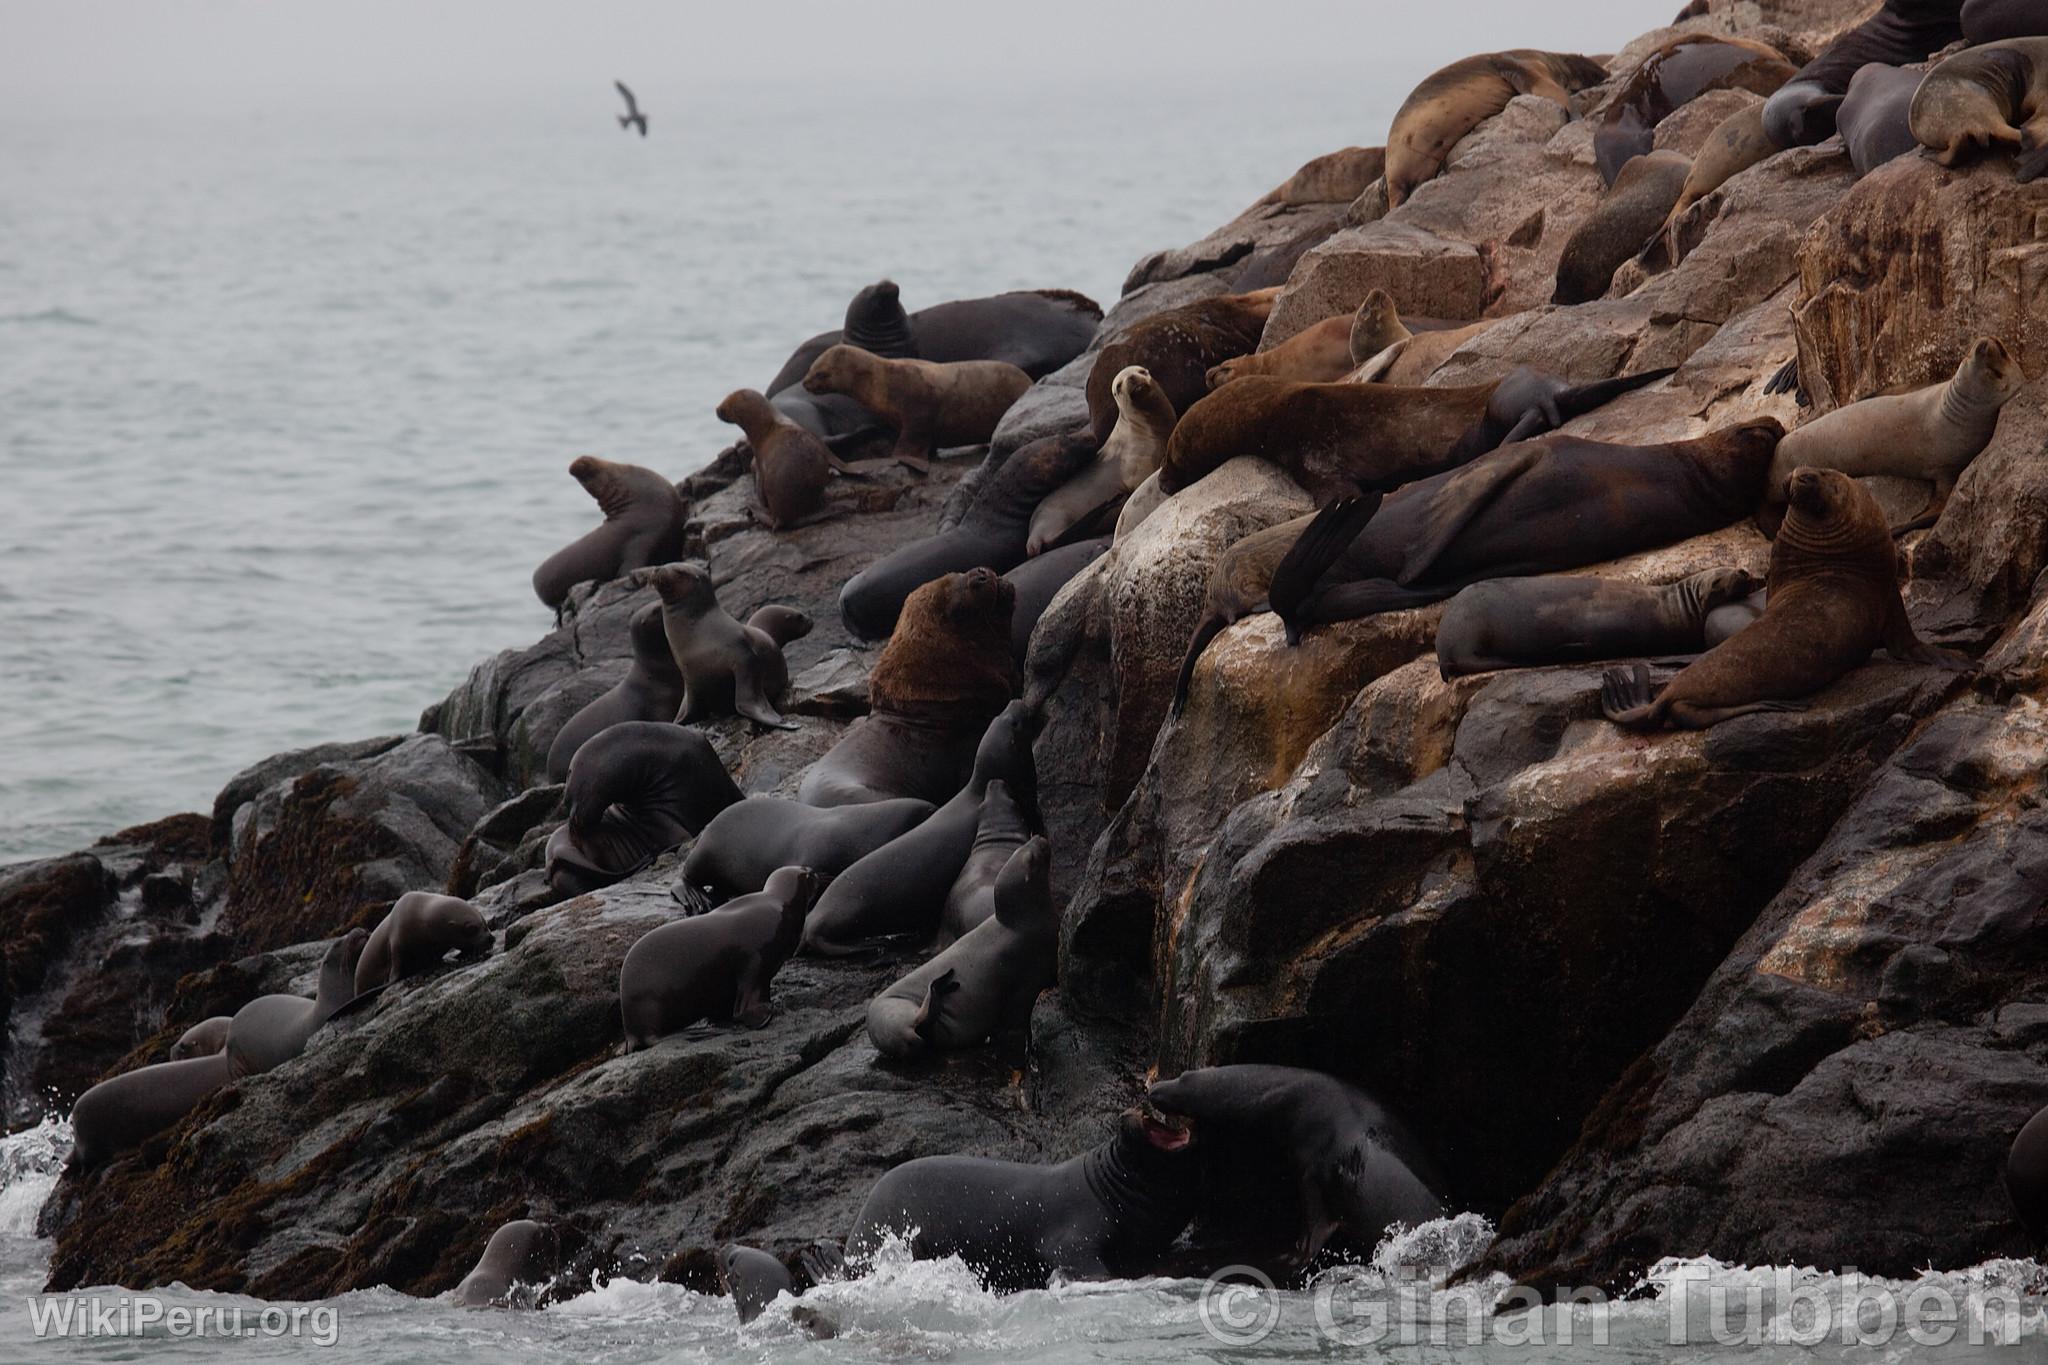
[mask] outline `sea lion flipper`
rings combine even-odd
[[[766,696],[761,685],[759,659],[751,659],[733,670],[735,709],[737,714],[757,724],[773,729],[794,730],[799,728],[796,723],[785,720]]]
[[[2030,183],[2048,171],[2048,146],[2041,146],[2019,156],[2015,163],[2015,179],[2017,183]]]
[[[839,1245],[825,1239],[819,1239],[805,1246],[798,1252],[798,1264],[814,1286],[843,1278],[845,1271],[844,1251]]]
[[[1764,387],[1765,394],[1775,394],[1792,391],[1798,387],[1798,359],[1795,355],[1770,376]]]
[[[773,1016],[773,1009],[768,999],[765,986],[761,980],[763,965],[757,955],[740,975],[735,998],[733,1016],[735,1021],[751,1029],[758,1029],[766,1026]]]
[[[1428,533],[1411,546],[1395,581],[1403,586],[1415,584],[1452,544],[1460,533],[1515,480],[1537,464],[1543,453],[1539,447],[1524,445],[1502,448],[1491,457],[1461,468],[1435,492],[1428,509]]]
[[[1638,662],[1630,669],[1608,669],[1603,671],[1601,685],[1601,710],[1608,720],[1625,728],[1642,728],[1654,723],[1654,692],[1647,667]]]
[[[949,968],[936,976],[929,984],[912,1023],[912,1030],[919,1037],[929,1042],[943,1015],[942,1001],[962,988],[954,969]]]
[[[1268,602],[1286,626],[1289,645],[1298,643],[1300,628],[1306,623],[1302,611],[1322,576],[1346,551],[1377,512],[1383,496],[1375,493],[1355,499],[1338,499],[1322,509],[1302,532],[1275,568],[1268,590]]]

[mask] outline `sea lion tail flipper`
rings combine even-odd
[[[357,993],[327,1016],[322,1025],[329,1023],[360,1011],[374,1003],[383,992],[387,990],[390,983],[386,982]]]
[[[1192,677],[1197,661],[1210,642],[1231,622],[1212,610],[1197,625],[1191,636],[1177,679],[1171,714],[1177,717],[1184,711],[1190,688]]]
[[[1603,671],[1601,685],[1601,710],[1612,723],[1629,728],[1647,728],[1655,722],[1652,715],[1655,692],[1647,666],[1637,662],[1631,669],[1608,669]]]
[[[912,1030],[919,1037],[929,1042],[943,1014],[943,999],[963,989],[955,970],[949,968],[939,974],[929,983],[924,997],[912,1022]]]
[[[770,729],[795,730],[799,728],[797,723],[785,720],[768,700],[761,688],[758,662],[735,669],[733,675],[736,714]]]
[[[1659,368],[1628,375],[1618,376],[1577,386],[1555,395],[1551,401],[1558,425],[1596,409],[1624,394],[1657,382],[1675,373],[1676,366]]]
[[[1308,623],[1303,612],[1321,578],[1345,553],[1377,512],[1383,496],[1376,492],[1353,498],[1340,498],[1322,509],[1302,532],[1276,566],[1268,590],[1268,601],[1285,626],[1289,645],[1298,644],[1300,629]]]
[[[1538,410],[1532,409],[1523,413],[1514,426],[1510,428],[1500,443],[1502,446],[1511,445],[1532,437],[1541,434],[1544,420],[1543,414]]]
[[[802,1248],[798,1254],[798,1264],[814,1286],[842,1279],[846,1272],[844,1251],[840,1244],[821,1238]]]
[[[1459,469],[1433,493],[1426,516],[1427,534],[1411,545],[1395,580],[1408,587],[1424,576],[1466,527],[1521,475],[1534,467],[1545,451],[1539,446],[1523,444],[1491,451],[1489,456]]]

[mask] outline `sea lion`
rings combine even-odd
[[[437,967],[451,949],[467,956],[489,952],[493,935],[480,912],[466,900],[451,896],[414,891],[401,895],[370,935],[355,968],[353,988],[355,995]]]
[[[906,933],[928,938],[937,930],[950,890],[971,854],[979,829],[981,809],[990,784],[1001,779],[1030,819],[1037,822],[1036,773],[1031,747],[1036,719],[1022,701],[1012,701],[987,727],[978,745],[969,781],[926,820],[847,867],[823,893],[804,928],[803,950],[811,955],[842,956],[858,950],[874,939]]]
[[[788,669],[781,650],[784,644],[809,632],[811,622],[800,612],[779,612],[743,626],[720,605],[708,569],[692,562],[675,562],[649,571],[646,577],[662,599],[664,632],[677,665],[685,680],[685,697],[674,719],[685,724],[733,712],[764,727],[789,730],[799,728],[775,710],[775,703],[788,689]],[[782,634],[772,634],[764,626],[775,626]]]
[[[934,450],[987,443],[1004,413],[1033,385],[1030,376],[1016,366],[1000,361],[965,361],[945,363],[906,359],[885,359],[844,343],[826,349],[802,380],[807,393],[844,393],[898,432],[891,458],[916,471],[926,472]]]
[[[1016,595],[1012,617],[1011,636],[1013,653],[1021,672],[1027,656],[1031,637],[1039,619],[1062,587],[1109,549],[1111,542],[1106,536],[1090,540],[1078,541],[1044,553],[1009,571],[1003,577],[1012,585]]]
[[[1131,365],[1117,375],[1112,386],[1119,413],[1117,423],[1095,459],[1042,501],[1030,519],[1025,553],[1033,558],[1060,541],[1068,531],[1110,502],[1132,491],[1157,469],[1176,418],[1173,406],[1145,369]]]
[[[1278,610],[1293,640],[1308,625],[1433,603],[1478,580],[1574,569],[1721,529],[1754,510],[1782,427],[1774,419],[1758,419],[1681,442],[1632,446],[1554,435],[1504,446],[1463,467],[1404,487],[1376,503],[1374,494],[1256,532],[1231,545],[1211,572],[1203,616],[1191,637],[1177,686],[1176,711],[1184,705],[1196,661],[1210,640],[1228,624],[1260,610]]]
[[[1556,663],[1699,652],[1708,646],[1705,637],[1710,614],[1718,608],[1747,599],[1760,585],[1749,573],[1736,567],[1705,570],[1668,585],[1652,586],[1592,577],[1547,576],[1495,579],[1472,584],[1453,597],[1439,622],[1435,647],[1441,676],[1446,680],[1472,673]]]
[[[683,549],[688,508],[673,482],[652,470],[584,455],[571,462],[569,472],[604,511],[604,523],[547,559],[533,574],[534,591],[545,605],[558,610],[576,584],[588,581],[604,582],[677,557]]]
[[[225,1048],[231,1020],[230,1016],[211,1016],[186,1030],[170,1049],[170,1059],[174,1061],[217,1054]]]
[[[896,628],[869,677],[870,715],[860,718],[825,755],[804,773],[797,799],[811,805],[830,806],[909,796],[943,804],[961,788],[988,724],[1016,693],[1021,677],[1009,642],[1016,588],[987,568],[943,576],[912,591]]]
[[[718,1280],[726,1295],[733,1300],[739,1321],[742,1325],[752,1322],[781,1294],[797,1295],[795,1279],[779,1259],[763,1251],[737,1244],[724,1244],[717,1248],[714,1257]]]
[[[585,742],[608,727],[624,721],[666,721],[672,719],[684,703],[685,683],[667,641],[662,606],[657,601],[638,608],[631,619],[629,634],[633,659],[623,680],[574,714],[555,735],[547,753],[546,776],[550,784],[565,781],[574,754]]]
[[[1272,348],[1225,361],[1207,372],[1204,380],[1211,391],[1237,378],[1261,375],[1307,382],[1336,382],[1382,349],[1412,334],[1401,322],[1386,291],[1375,288],[1351,315],[1334,315],[1306,328]]]
[[[1098,440],[1107,442],[1120,415],[1113,393],[1114,378],[1133,366],[1144,368],[1176,413],[1183,413],[1207,392],[1207,372],[1223,362],[1256,351],[1280,288],[1272,287],[1244,293],[1217,296],[1168,309],[1132,324],[1102,346],[1090,370],[1085,392],[1091,426]]]
[[[1017,849],[994,882],[994,914],[876,996],[867,1011],[866,1030],[879,1053],[899,1060],[932,1052],[975,1048],[993,1040],[1005,1058],[1020,1062],[1027,1055],[1031,1012],[1039,994],[1056,981],[1058,921],[1051,899],[1049,843],[1041,834]]]
[[[1870,62],[1899,66],[1919,62],[1962,37],[1958,0],[1886,0],[1882,8],[1869,19],[1840,36],[1767,99],[1761,114],[1767,136],[1779,148],[1814,145],[1837,132],[1837,112],[1855,72]]]
[[[1838,112],[1837,125],[1859,178],[1918,146],[1910,125],[1911,104],[1925,73],[1923,68],[1891,66],[1873,63],[1860,68],[1851,80]]]
[[[2021,1222],[2037,1248],[2048,1241],[2048,1108],[2043,1108],[2024,1124],[2011,1144],[2004,1170],[2005,1185]]]
[[[1436,176],[1454,144],[1481,123],[1498,114],[1518,95],[1541,95],[1570,110],[1570,94],[1608,79],[1602,64],[1584,56],[1523,49],[1480,54],[1444,66],[1417,85],[1399,107],[1387,138],[1385,175],[1390,209],[1399,207],[1418,185]]]
[[[1111,544],[1120,543],[1148,518],[1166,499],[1167,495],[1159,489],[1159,477],[1156,469],[1130,494],[1120,512]]]
[[[1668,369],[1573,387],[1525,368],[1501,379],[1457,387],[1399,387],[1382,384],[1310,384],[1253,376],[1215,390],[1189,409],[1175,426],[1159,473],[1161,490],[1170,495],[1186,488],[1229,459],[1248,454],[1273,462],[1321,502],[1374,489],[1385,491],[1463,463],[1492,448],[1512,432],[1521,437],[1552,428],[1625,392],[1670,374]],[[1493,402],[1497,389],[1515,401],[1507,408]]]
[[[1018,449],[987,479],[954,527],[897,548],[849,579],[839,594],[840,615],[849,632],[863,641],[889,638],[906,599],[918,588],[949,573],[985,568],[1003,574],[1025,562],[1030,520],[1039,504],[1097,457],[1099,445],[1092,435],[1058,435],[1035,440]]]
[[[2048,168],[2048,36],[2004,40],[1964,50],[1937,63],[1923,79],[1910,104],[1910,129],[1918,142],[1934,151],[1942,166],[1955,166],[1966,152],[2010,146],[2021,152],[2015,163],[2015,181],[2028,184]]]
[[[886,1236],[902,1236],[920,1261],[958,1255],[992,1293],[1043,1288],[1055,1272],[1074,1280],[1130,1279],[1155,1272],[1194,1211],[1202,1164],[1195,1132],[1132,1109],[1121,1115],[1114,1135],[1099,1147],[1050,1167],[958,1155],[924,1157],[896,1166],[878,1180],[864,1202],[846,1244],[849,1269],[863,1274]]]
[[[577,895],[609,885],[634,873],[705,826],[719,812],[742,798],[711,744],[700,732],[667,722],[626,722],[610,727],[584,744],[571,762],[566,795],[569,819],[549,837],[545,851],[547,879],[560,895]]]
[[[1442,1181],[1425,1150],[1398,1118],[1357,1087],[1322,1073],[1292,1066],[1241,1064],[1192,1069],[1150,1087],[1146,1098],[1161,1114],[1191,1120],[1206,1149],[1204,1187],[1193,1237],[1196,1243],[1227,1248],[1228,1257],[1298,1271],[1307,1267],[1332,1235],[1342,1230],[1354,1250],[1368,1255],[1394,1223],[1414,1227],[1443,1215]]]
[[[1764,103],[1758,103],[1731,115],[1714,128],[1694,158],[1686,180],[1661,229],[1645,245],[1646,252],[1662,237],[1673,262],[1679,258],[1672,237],[1679,219],[1697,202],[1715,191],[1734,176],[1783,149],[1771,139],[1763,120]]]
[[[749,797],[720,811],[700,833],[685,861],[680,879],[693,905],[700,895],[714,905],[761,889],[775,869],[786,866],[808,866],[829,881],[859,859],[919,825],[935,808],[925,800],[899,799],[821,808],[777,797]]]
[[[1422,386],[1466,341],[1509,319],[1493,318],[1434,329],[1426,327],[1427,320],[1415,320],[1415,329],[1362,361],[1346,378],[1351,383],[1379,383],[1397,386]]]
[[[1706,92],[1722,89],[1742,89],[1767,97],[1795,76],[1795,69],[1776,48],[1754,40],[1693,32],[1668,40],[1647,54],[1603,107],[1594,136],[1595,166],[1607,186],[1616,186],[1621,171],[1631,159],[1650,153],[1654,145],[1654,129],[1670,113]]]
[[[1603,676],[1602,711],[1613,723],[1630,729],[1703,728],[1753,712],[1803,709],[1803,700],[1866,662],[1880,644],[1896,659],[1959,671],[1970,667],[1965,657],[1924,644],[1914,633],[1899,594],[1894,543],[1878,502],[1844,472],[1800,467],[1788,479],[1789,511],[1772,546],[1765,609],[1759,621],[1689,664],[1652,696],[1647,668],[1611,670]]]
[[[1855,477],[1886,475],[1930,481],[1933,490],[1922,512],[1894,530],[1897,535],[1934,524],[1962,472],[1993,438],[2003,405],[2027,383],[2025,375],[2000,340],[1982,336],[1975,340],[1949,380],[1903,393],[1875,396],[1844,405],[1787,433],[1774,458],[1757,524],[1768,534],[1775,534],[1791,472],[1801,466],[1839,470]]]
[[[1035,832],[1030,814],[1012,797],[1008,783],[1000,779],[990,782],[982,802],[972,846],[966,860],[947,893],[934,946],[942,950],[995,914],[994,887],[1013,854],[1027,843]]]
[[[1385,172],[1385,148],[1352,146],[1319,156],[1303,164],[1294,174],[1256,201],[1258,205],[1350,204]]]
[[[356,966],[370,936],[367,931],[356,927],[333,942],[322,961],[317,994],[312,999],[290,994],[266,994],[246,1003],[232,1017],[224,1050],[232,1076],[237,1079],[265,1072],[300,1055],[312,1034],[355,995]]]
[[[226,1052],[143,1066],[100,1082],[86,1090],[74,1104],[70,1117],[74,1141],[68,1164],[81,1169],[96,1166],[136,1146],[182,1119],[208,1094],[234,1078]]]
[[[836,460],[815,434],[777,411],[758,390],[742,389],[729,394],[715,409],[719,420],[741,427],[753,456],[752,463],[757,496],[755,511],[771,530],[788,529],[816,516],[824,506],[826,486]]]
[[[1760,618],[1767,600],[1767,594],[1760,589],[1741,600],[1724,603],[1709,612],[1704,622],[1703,637],[1704,646],[1709,649],[1723,642]]]
[[[1559,260],[1552,303],[1577,305],[1606,295],[1618,267],[1636,255],[1667,219],[1692,170],[1692,159],[1673,151],[1653,151],[1633,156],[1620,171],[1610,191],[1572,233]]]
[[[516,1290],[520,1286],[539,1286],[552,1276],[559,1260],[559,1237],[551,1226],[529,1219],[520,1219],[503,1224],[492,1235],[478,1263],[451,1293],[456,1304],[467,1307],[510,1306],[517,1304]]]
[[[813,869],[792,866],[776,870],[760,892],[742,895],[711,911],[661,925],[639,938],[627,952],[620,974],[620,1007],[628,1053],[643,1048],[700,1020],[733,1021],[750,1028],[764,1027],[773,1015],[768,993],[773,977],[802,939],[804,922],[826,881]]]
[[[2038,0],[1965,0],[1959,17],[1964,37],[1974,46],[2003,40],[2048,34],[2048,9]]]

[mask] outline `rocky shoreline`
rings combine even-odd
[[[1675,265],[1624,264],[1603,298],[1564,307],[1547,302],[1568,239],[1601,201],[1589,120],[1525,95],[1454,147],[1443,172],[1390,212],[1374,176],[1300,175],[1203,241],[1141,259],[1083,357],[1039,381],[1005,417],[988,452],[832,484],[833,516],[781,533],[755,524],[743,462],[730,451],[684,481],[689,543],[736,614],[775,601],[806,610],[817,629],[789,646],[791,733],[724,720],[704,728],[744,793],[784,795],[865,708],[872,647],[841,625],[839,586],[890,548],[956,521],[992,471],[1026,442],[1081,422],[1095,350],[1133,321],[1279,275],[1266,348],[1384,288],[1407,316],[1507,319],[1462,344],[1430,383],[1474,383],[1529,363],[1581,380],[1675,365],[1670,381],[1619,398],[1566,428],[1597,440],[1678,440],[1757,415],[1795,424],[1859,396],[1945,379],[1974,336],[1998,336],[2029,376],[1932,529],[1910,537],[1907,602],[1921,635],[1982,657],[1970,678],[1878,659],[1792,713],[1750,716],[1701,732],[1637,736],[1601,719],[1597,663],[1441,678],[1431,653],[1441,605],[1339,623],[1288,649],[1271,614],[1238,623],[1209,647],[1187,712],[1169,716],[1173,682],[1213,564],[1234,540],[1312,508],[1275,467],[1239,458],[1154,512],[1164,523],[1083,570],[1042,618],[1024,688],[1046,719],[1035,750],[1062,920],[1059,987],[1039,1000],[1025,1073],[978,1054],[913,1068],[879,1060],[862,1027],[867,1002],[905,963],[794,958],[776,979],[773,1021],[620,1056],[617,966],[636,937],[672,917],[680,849],[605,891],[564,899],[548,888],[540,852],[563,815],[544,763],[555,730],[625,673],[630,617],[654,595],[628,580],[578,586],[544,638],[483,662],[410,733],[275,755],[234,778],[212,808],[116,833],[85,852],[0,869],[8,1124],[30,1124],[104,1076],[162,1059],[185,1028],[267,991],[309,990],[326,942],[418,888],[468,896],[498,937],[484,962],[393,986],[376,1008],[325,1029],[296,1061],[225,1087],[125,1159],[62,1182],[45,1210],[52,1287],[169,1284],[308,1300],[380,1283],[422,1295],[453,1287],[507,1218],[555,1224],[572,1278],[618,1273],[711,1285],[713,1247],[740,1239],[784,1256],[848,1226],[874,1179],[907,1158],[950,1151],[1050,1162],[1097,1142],[1149,1071],[1255,1060],[1314,1067],[1356,1083],[1408,1118],[1444,1166],[1456,1204],[1499,1222],[1482,1267],[1537,1286],[1628,1285],[1664,1255],[1905,1273],[2033,1252],[1998,1179],[2012,1135],[2048,1098],[2048,577],[2048,183],[2016,184],[2009,159],[1948,168],[1913,152],[1859,178],[1838,143],[1780,151],[1733,178],[1680,219]],[[1844,0],[1710,0],[1613,56],[1610,81],[1573,98],[1585,114],[1659,42],[1684,31],[1743,36],[1807,54],[1870,9]],[[1769,544],[1748,523],[1585,572],[1660,584],[1717,564],[1763,570]],[[1723,89],[1666,118],[1656,144],[1689,154],[1756,95]],[[1766,382],[1795,357],[1810,411]],[[1920,486],[1890,481],[1887,510],[1917,510]]]

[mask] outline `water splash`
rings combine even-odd
[[[0,1238],[34,1238],[37,1216],[55,1184],[72,1149],[73,1137],[69,1118],[53,1113],[45,1116],[39,1124],[0,1139]]]

